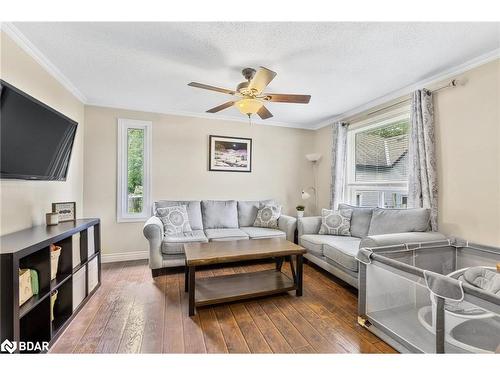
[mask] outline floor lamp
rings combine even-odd
[[[318,205],[317,182],[317,164],[320,159],[322,155],[318,153],[305,154],[306,159],[312,163],[313,173],[313,182],[314,186],[303,189],[301,193],[302,200],[307,200],[311,198],[311,195],[307,192],[310,191],[314,194],[314,210],[316,211],[318,209]]]

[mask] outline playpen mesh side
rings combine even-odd
[[[423,246],[415,249],[403,248],[383,248],[373,249],[375,254],[371,263],[361,267],[361,279],[365,279],[360,285],[360,299],[360,314],[365,315],[370,322],[410,350],[416,352],[435,353],[437,349],[443,351],[443,346],[438,346],[436,338],[436,327],[441,328],[438,338],[443,338],[445,353],[494,352],[500,344],[500,306],[494,298],[490,300],[474,289],[464,288],[465,300],[454,304],[460,308],[475,309],[484,312],[483,319],[473,319],[452,313],[453,302],[445,301],[444,324],[436,322],[439,309],[436,297],[432,295],[426,285],[423,275],[423,269],[446,275],[463,268],[474,266],[493,266],[500,261],[500,252],[490,251],[471,247],[437,246],[427,248]]]

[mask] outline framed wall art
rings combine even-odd
[[[246,138],[232,137],[211,135],[209,137],[209,171],[215,171],[238,172],[252,172],[252,138]]]

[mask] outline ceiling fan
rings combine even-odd
[[[235,96],[234,100],[225,103],[205,111],[212,114],[228,108],[234,106],[242,113],[249,117],[253,114],[258,114],[261,119],[265,120],[273,116],[269,110],[263,105],[267,102],[298,103],[305,104],[309,103],[311,95],[282,94],[264,93],[264,90],[275,77],[277,73],[261,66],[258,71],[252,68],[246,68],[241,71],[246,81],[242,82],[237,85],[236,90],[231,90],[194,82],[189,83],[188,86],[224,93]]]

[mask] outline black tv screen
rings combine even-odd
[[[0,80],[0,178],[6,179],[53,180],[62,181],[66,179],[77,126],[76,122],[67,117],[4,81]]]

